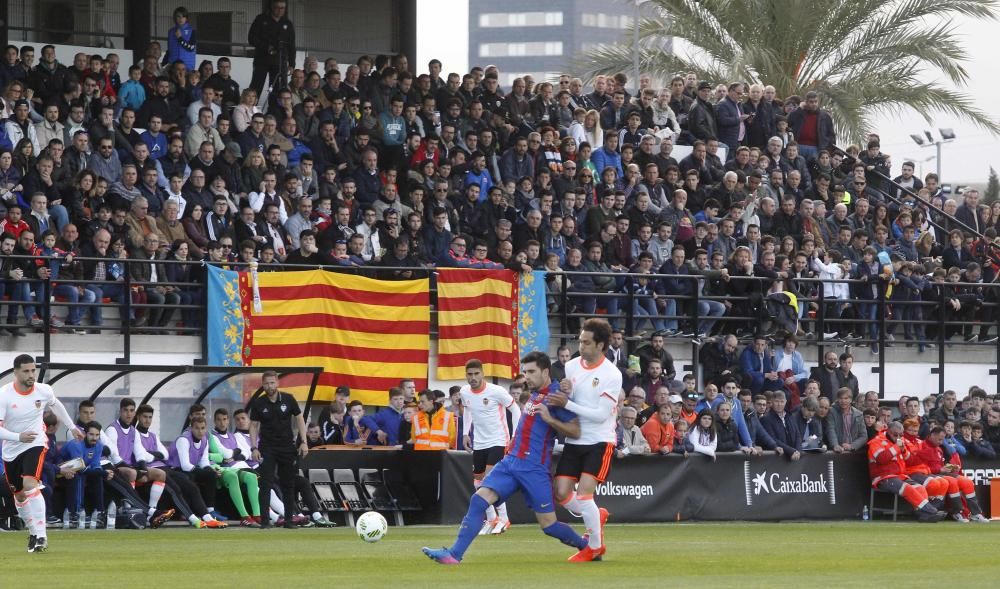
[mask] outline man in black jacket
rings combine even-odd
[[[814,91],[809,91],[801,108],[792,111],[788,116],[788,126],[793,133],[799,145],[799,152],[808,162],[814,160],[821,150],[831,151],[836,145],[836,137],[832,119],[829,113],[819,108],[819,95]]]
[[[25,254],[23,249],[17,247],[17,240],[11,233],[3,233],[0,237],[0,301],[5,294],[9,295],[10,302],[7,306],[7,322],[10,326],[5,330],[16,337],[25,335],[15,326],[17,318],[18,301],[30,301],[30,286],[28,280],[35,277],[32,261],[24,258],[16,259],[8,256]],[[30,320],[34,309],[29,305],[23,305],[26,319]],[[31,235],[30,229],[22,232]]]
[[[704,383],[713,383],[720,387],[727,378],[734,376],[739,379],[740,362],[737,353],[738,340],[735,336],[730,334],[717,341],[706,342],[702,347],[699,353],[699,361],[702,367]]]
[[[716,123],[714,109],[712,105],[708,100],[712,87],[711,83],[703,81],[698,84],[697,98],[691,106],[688,115],[687,121],[689,130],[694,137],[699,140],[706,141],[710,138],[716,138],[718,133]]]
[[[262,13],[255,18],[248,33],[248,43],[254,47],[253,72],[250,86],[261,97],[265,81],[269,78],[275,90],[285,87],[286,83],[287,70],[294,67],[295,59],[295,32],[293,23],[286,16],[287,4],[286,0],[272,0],[269,14]]]
[[[821,397],[825,397],[831,400],[831,404],[835,399],[835,395],[840,385],[840,381],[837,374],[838,358],[837,353],[833,351],[827,351],[824,355],[824,365],[811,368],[809,379],[816,381],[819,385]]]

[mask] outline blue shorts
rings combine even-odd
[[[554,505],[551,474],[545,467],[526,461],[508,455],[493,468],[482,482],[482,487],[487,487],[497,493],[500,501],[504,501],[520,489],[528,508],[537,513],[550,513],[554,511]]]

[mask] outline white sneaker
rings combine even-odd
[[[970,517],[971,521],[978,523],[990,523],[991,520],[987,518],[982,514],[975,514]]]
[[[497,518],[496,523],[491,532],[492,535],[498,535],[502,534],[511,526],[511,522],[508,520],[504,520]]]
[[[953,520],[959,523],[969,523],[970,521],[969,519],[965,518],[963,514],[961,513],[956,513],[951,516]]]
[[[482,527],[477,535],[489,535],[496,524],[497,519],[485,521]]]

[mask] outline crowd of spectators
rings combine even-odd
[[[495,66],[441,76],[441,62],[434,60],[418,75],[405,55],[361,57],[352,65],[310,57],[262,99],[255,87],[244,88],[233,78],[230,58],[196,63],[196,50],[189,25],[180,13],[167,56],[154,40],[138,63],[125,67],[116,54],[76,55],[70,67],[57,63],[52,45],[42,46],[37,64],[33,46],[7,47],[2,71],[4,124],[0,128],[0,294],[6,295],[9,331],[17,334],[18,307],[31,327],[43,325],[34,279],[78,280],[54,293],[62,301],[81,304],[49,324],[78,332],[101,326],[101,300],[163,306],[130,314],[135,326],[165,327],[176,313],[185,325],[198,326],[198,312],[171,308],[200,302],[199,271],[166,261],[259,262],[263,270],[292,268],[297,264],[351,267],[387,279],[409,278],[433,266],[548,270],[549,311],[605,313],[615,327],[685,338],[727,332],[752,335],[770,293],[794,293],[799,317],[807,319],[820,309],[814,298],[823,291],[827,338],[862,339],[878,353],[875,337],[880,298],[892,304],[888,339],[903,321],[905,337],[923,349],[933,340],[936,316],[965,323],[947,330],[970,341],[992,341],[996,291],[968,284],[993,282],[997,268],[992,255],[1000,204],[982,205],[974,189],[952,199],[934,173],[917,179],[912,161],[889,183],[892,162],[873,133],[863,145],[838,149],[832,123],[815,93],[778,99],[772,86],[738,83],[720,85],[679,74],[658,90],[645,74],[634,89],[624,74],[595,77],[589,93],[580,79],[564,75],[554,82],[517,78],[510,89],[500,89]],[[126,271],[139,283],[128,291],[120,284]],[[921,301],[945,302],[925,309]]]

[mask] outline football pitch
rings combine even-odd
[[[450,545],[456,527],[393,527],[381,542],[366,545],[349,529],[272,530],[171,528],[152,531],[50,531],[48,553],[26,554],[26,533],[0,533],[0,587],[19,587],[42,582],[49,586],[98,587],[120,586],[124,581],[164,589],[200,586],[289,589],[304,587],[380,588],[513,587],[696,587],[942,587],[996,587],[1000,566],[995,550],[1000,540],[1000,524],[934,524],[862,522],[760,523],[695,523],[607,526],[608,554],[603,562],[571,564],[564,561],[574,551],[541,534],[536,526],[514,526],[503,536],[477,538],[461,566],[440,566],[422,555],[419,547]]]

